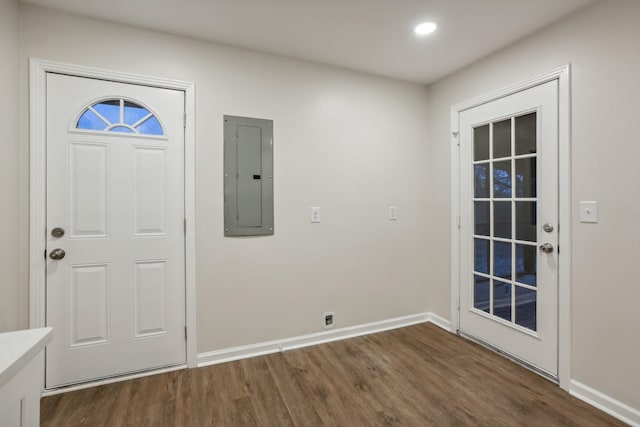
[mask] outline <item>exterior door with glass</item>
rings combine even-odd
[[[156,368],[186,363],[185,320],[184,155],[184,92],[174,90],[48,73],[46,98],[47,178],[46,325],[54,327],[54,338],[46,353],[46,388],[52,388]]]
[[[460,226],[460,299],[459,328],[461,333],[486,343],[529,365],[549,377],[556,379],[558,375],[558,99],[558,81],[554,80],[461,112],[459,116],[461,221]]]

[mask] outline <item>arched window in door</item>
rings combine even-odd
[[[163,136],[164,132],[162,125],[156,116],[144,106],[131,101],[120,98],[121,99],[109,99],[100,101],[88,106],[80,116],[76,124],[76,129],[110,132],[126,133],[146,135]]]

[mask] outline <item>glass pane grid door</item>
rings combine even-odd
[[[537,112],[531,112],[493,121],[473,128],[474,223],[473,246],[473,307],[491,317],[532,332],[537,330],[537,140]]]

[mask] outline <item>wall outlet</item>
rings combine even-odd
[[[334,327],[334,319],[335,313],[333,312],[326,312],[322,314],[323,324],[323,328],[326,329],[330,329]]]

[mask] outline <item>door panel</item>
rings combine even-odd
[[[255,173],[261,173],[262,169],[261,159],[262,145],[262,134],[260,127],[248,126],[237,126],[237,160],[238,174],[237,183],[238,187],[237,192],[237,201],[238,227],[262,227],[262,180],[258,179],[254,179]]]
[[[94,265],[70,266],[70,305],[71,309],[70,324],[70,347],[76,347],[107,342],[108,332],[108,326],[107,313],[109,312],[108,299],[109,267],[107,264]]]
[[[557,377],[557,307],[558,177],[557,141],[558,135],[557,80],[460,112],[461,237],[460,331],[530,364],[550,377]],[[539,247],[545,244],[554,249],[551,253],[543,251]]]
[[[100,144],[71,143],[69,147],[70,155],[69,167],[70,181],[70,237],[107,237],[107,225],[108,209],[107,200],[108,190],[109,154],[108,145]]]
[[[158,235],[166,233],[166,203],[167,199],[166,190],[166,150],[162,148],[133,147],[133,181],[134,196],[133,205],[135,210],[134,217],[135,221],[134,232],[136,236],[153,234]]]
[[[135,288],[135,338],[147,336],[167,333],[167,309],[166,305],[167,301],[167,265],[166,261],[135,262],[135,280],[134,284]]]
[[[56,330],[53,342],[48,347],[46,357],[46,387],[51,388],[186,362],[185,340],[184,205],[184,92],[48,73],[47,80],[47,254],[58,248],[66,251],[63,259],[47,259],[47,299],[46,322]],[[51,234],[57,226],[67,231],[59,238]]]

